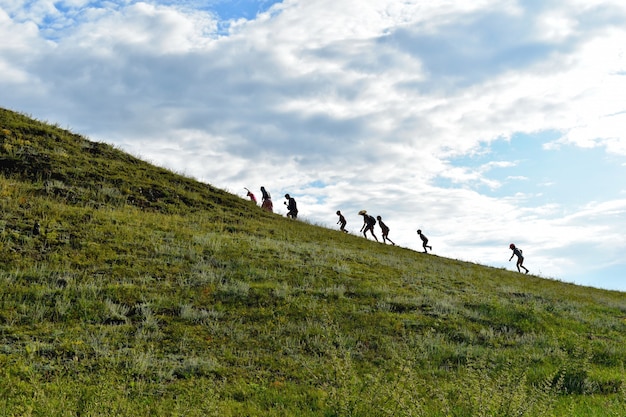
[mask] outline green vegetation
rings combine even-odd
[[[270,214],[237,196],[151,165],[106,145],[10,111],[0,111],[0,416],[564,416],[626,416],[626,294],[587,288],[415,252]]]

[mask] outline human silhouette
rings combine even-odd
[[[424,235],[420,229],[419,230],[418,228],[417,233],[422,241],[424,252],[425,253],[427,253],[427,248],[431,250],[432,252],[432,246],[428,245],[428,238]]]
[[[390,230],[388,226],[383,222],[381,216],[377,216],[378,223],[382,231],[383,244],[384,242],[385,244],[387,239],[391,244],[395,246],[395,243],[388,238],[388,235]]]
[[[37,222],[35,222],[32,229],[32,234],[35,235],[35,236],[40,234],[40,224]]]
[[[514,256],[517,256],[517,261],[516,266],[518,270],[518,272],[521,272],[520,268],[525,270],[525,274],[528,274],[529,270],[524,266],[523,267],[524,258],[522,254],[522,250],[516,247],[515,243],[511,243],[509,247],[513,252],[509,260],[510,262]]]
[[[366,210],[362,210],[358,212],[358,214],[363,216],[364,221],[363,226],[362,226],[360,231],[363,232],[365,238],[367,239],[367,231],[369,230],[371,234],[378,243],[378,240],[374,233],[374,227],[376,223],[376,219],[372,216],[367,214]]]
[[[344,229],[347,223],[347,222],[345,218],[339,210],[336,213],[339,217],[337,224],[340,224],[340,230],[346,233],[348,233],[348,231]]]
[[[257,200],[254,194],[248,189],[244,187],[247,191],[247,195],[255,204],[255,205],[257,204]]]
[[[262,208],[269,212],[273,212],[273,204],[272,202],[270,193],[266,191],[265,187],[263,185],[260,189],[262,193]]]
[[[288,194],[285,194],[285,198],[288,200],[283,203],[288,206],[287,207],[288,212],[286,217],[290,217],[296,220],[298,212],[297,205],[295,199]]]

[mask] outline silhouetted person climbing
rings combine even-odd
[[[265,187],[262,186],[260,189],[262,193],[262,208],[269,212],[273,212],[273,204],[272,202],[270,193],[266,191]]]
[[[378,240],[374,233],[374,227],[376,223],[376,219],[372,216],[367,214],[366,210],[362,210],[358,212],[358,214],[363,216],[364,222],[363,226],[361,227],[360,231],[362,231],[366,239],[367,239],[367,235],[366,234],[368,230],[369,230],[371,234],[378,243]]]
[[[244,187],[247,191],[247,196],[250,197],[251,201],[252,201],[256,204],[257,204],[257,200],[254,194],[248,189]]]
[[[417,232],[421,239],[423,244],[424,253],[427,253],[427,248],[431,250],[432,252],[432,246],[429,246],[428,243],[428,238],[424,235],[420,229],[418,229]]]
[[[522,254],[522,250],[516,247],[514,243],[511,243],[509,247],[513,252],[509,260],[510,262],[514,256],[517,256],[517,261],[516,265],[519,273],[520,272],[521,272],[520,268],[524,269],[526,274],[528,274],[529,270],[524,266],[523,267],[524,258]]]
[[[395,243],[388,238],[388,235],[390,230],[388,226],[384,223],[383,222],[381,216],[377,216],[378,223],[382,231],[383,244],[384,242],[385,244],[387,239],[390,242],[395,246]]]
[[[344,229],[347,223],[347,222],[345,218],[339,210],[336,213],[339,217],[337,224],[340,224],[340,230],[346,233],[348,233],[348,231]]]
[[[295,199],[288,194],[285,194],[285,198],[288,200],[283,204],[287,205],[287,211],[288,209],[287,217],[290,217],[296,220],[298,212],[297,205]]]

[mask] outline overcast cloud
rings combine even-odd
[[[508,263],[510,241],[523,248],[530,273],[576,283],[626,291],[626,215],[626,3],[622,0],[498,1],[408,0],[162,1],[0,0],[0,105],[68,128],[94,140],[112,143],[137,156],[246,197],[243,186],[258,191],[262,184],[273,194],[276,209],[283,215],[282,196],[287,191],[297,199],[302,219],[334,229],[339,208],[348,218],[348,229],[357,234],[363,220],[356,213],[361,209],[383,217],[396,244],[418,250],[422,248],[415,231],[420,227],[431,240],[434,254],[514,270],[514,262]]]

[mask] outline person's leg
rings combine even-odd
[[[519,266],[524,269],[526,274],[530,271],[524,266],[523,267],[524,258],[521,258],[519,262]]]

